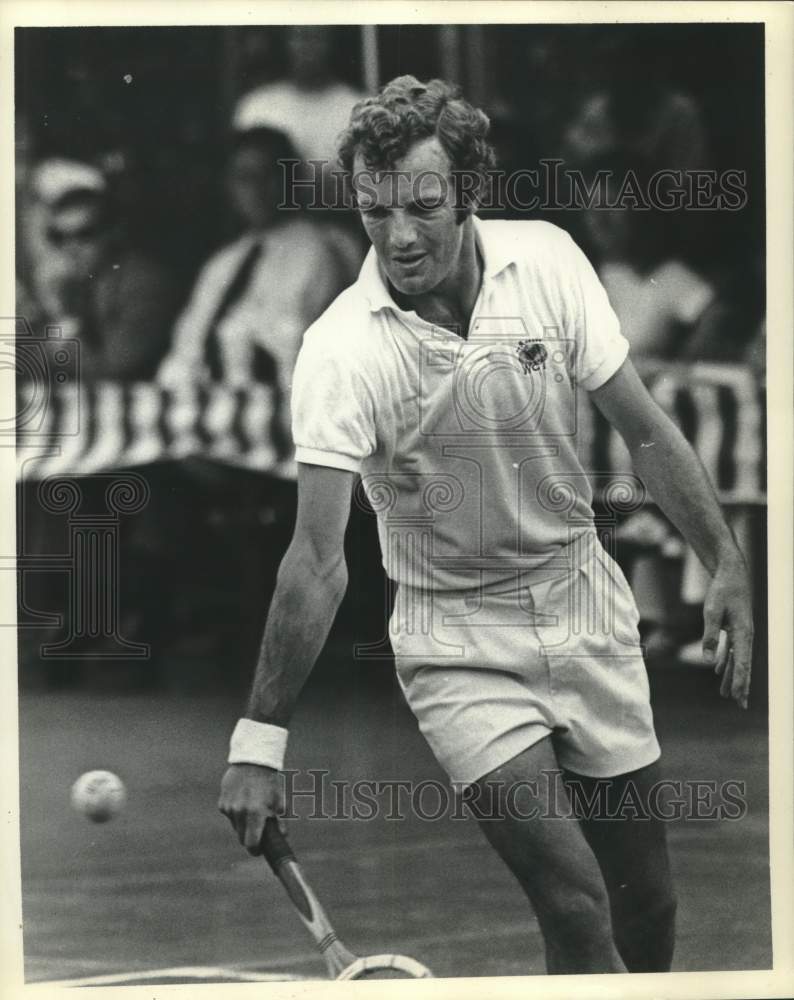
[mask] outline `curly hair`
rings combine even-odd
[[[496,165],[494,150],[487,140],[490,123],[486,114],[463,99],[459,88],[440,79],[434,79],[423,84],[412,75],[397,77],[383,86],[379,94],[358,102],[353,109],[348,129],[340,136],[339,161],[348,178],[352,177],[355,154],[360,153],[367,168],[374,171],[394,169],[396,161],[404,156],[414,143],[433,136],[437,137],[450,161],[452,177],[465,174],[474,177],[474,183],[467,193],[470,197],[477,194],[485,183],[487,172]]]

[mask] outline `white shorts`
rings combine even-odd
[[[537,584],[524,580],[463,591],[421,591],[400,585],[390,626],[398,679],[421,730],[437,758],[455,784],[469,785],[550,734],[561,767],[584,775],[607,778],[649,765],[660,756],[651,713],[648,681],[637,629],[638,612],[624,575],[595,538],[580,566]]]

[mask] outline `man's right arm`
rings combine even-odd
[[[301,690],[325,642],[347,586],[347,571],[344,558],[344,534],[349,517],[353,472],[300,463],[298,479],[298,511],[294,536],[280,567],[262,646],[245,714],[246,719],[287,730]],[[280,778],[277,769],[257,763],[232,763],[223,777],[219,808],[230,819],[242,844],[253,854],[257,854],[266,817],[282,810]]]

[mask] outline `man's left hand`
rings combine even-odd
[[[751,674],[753,633],[752,606],[749,579],[745,562],[740,553],[736,554],[720,562],[709,587],[704,606],[704,617],[703,654],[706,662],[715,664],[715,672],[721,677],[720,694],[724,697],[731,697],[743,708],[747,709]],[[728,637],[727,649],[721,657],[718,653],[720,629],[725,629]]]

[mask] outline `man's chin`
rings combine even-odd
[[[401,273],[396,275],[389,275],[389,280],[391,284],[400,294],[412,296],[423,294],[432,290],[434,284],[427,274],[406,275]]]

